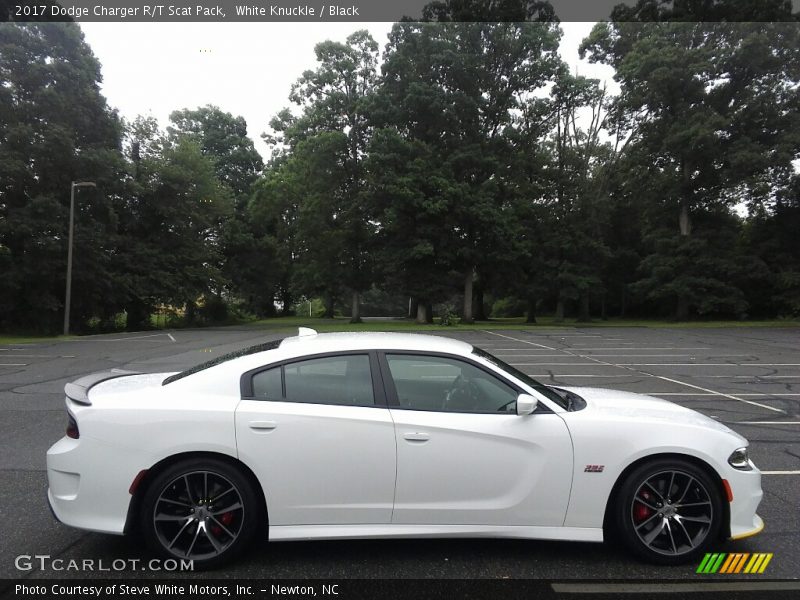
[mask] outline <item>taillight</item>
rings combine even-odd
[[[70,438],[77,439],[81,436],[80,435],[77,422],[72,414],[68,412],[68,423],[66,429],[66,436]]]

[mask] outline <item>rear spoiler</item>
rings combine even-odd
[[[66,384],[64,390],[67,397],[72,400],[81,404],[87,405],[91,405],[91,401],[88,398],[88,391],[94,386],[104,381],[116,378],[141,374],[140,372],[117,369],[111,369],[111,370],[99,372],[87,375],[75,381]]]

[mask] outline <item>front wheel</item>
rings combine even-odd
[[[222,460],[210,458],[198,458],[179,462],[159,474],[149,486],[143,499],[141,514],[141,525],[146,541],[156,551],[166,557],[193,561],[196,569],[211,568],[229,561],[242,551],[260,528],[261,511],[257,497],[249,481],[238,469]]]
[[[722,523],[723,507],[719,487],[704,470],[683,459],[655,459],[635,468],[625,480],[617,498],[616,521],[622,540],[629,549],[644,559],[657,564],[680,564],[694,559],[718,538]]]

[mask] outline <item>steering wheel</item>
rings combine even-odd
[[[446,395],[442,406],[443,410],[447,411],[468,410],[477,409],[479,406],[481,395],[480,389],[475,382],[460,374],[453,382],[453,385]]]

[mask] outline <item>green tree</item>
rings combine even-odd
[[[214,162],[204,154],[197,140],[189,136],[168,137],[159,131],[152,120],[137,120],[129,129],[128,149],[132,153],[131,170],[133,174],[119,224],[121,261],[124,266],[124,277],[120,282],[127,293],[128,328],[135,329],[148,326],[149,315],[158,303],[186,308],[190,322],[194,319],[197,300],[218,294],[226,282],[220,270],[222,224],[233,215],[233,202],[230,189],[216,178]]]
[[[504,183],[508,164],[515,151],[512,132],[517,125],[519,112],[526,99],[553,78],[561,64],[557,52],[560,31],[555,23],[404,23],[396,24],[391,32],[383,69],[384,78],[377,110],[382,126],[393,128],[409,139],[425,144],[433,154],[435,162],[447,183],[444,194],[448,199],[445,224],[451,244],[450,267],[459,273],[464,293],[463,320],[473,321],[473,285],[476,271],[489,271],[497,260],[511,251],[508,218],[510,193]]]
[[[234,213],[221,224],[219,241],[220,249],[218,268],[228,283],[229,291],[234,293],[246,291],[245,300],[248,307],[260,314],[270,314],[274,312],[272,291],[264,298],[256,294],[257,290],[266,291],[262,280],[263,262],[270,258],[270,244],[256,233],[254,226],[246,212],[253,190],[253,186],[264,166],[261,158],[247,132],[247,124],[243,116],[236,117],[212,104],[201,108],[175,111],[170,115],[171,124],[167,129],[173,139],[188,137],[199,145],[204,156],[213,162],[217,179],[230,190],[234,201]],[[253,261],[260,254],[262,259]],[[260,264],[261,269],[254,268]]]
[[[0,297],[0,326],[56,332],[63,316],[70,193],[70,181],[95,181],[98,189],[81,189],[77,196],[74,247],[75,251],[71,316],[74,328],[80,328],[88,315],[112,313],[118,300],[113,283],[115,270],[113,240],[116,218],[112,203],[118,192],[122,164],[120,152],[121,125],[115,113],[109,109],[100,92],[100,67],[76,25],[63,23],[0,24],[0,254],[4,269]]]
[[[307,188],[298,216],[298,253],[297,268],[293,278],[299,291],[307,295],[322,292],[326,300],[326,316],[333,317],[333,304],[344,286],[352,292],[351,322],[360,322],[360,293],[370,288],[374,277],[369,251],[375,228],[363,200],[364,178],[363,163],[370,132],[367,110],[377,79],[378,45],[365,30],[349,35],[345,43],[326,41],[314,47],[318,64],[316,70],[307,70],[293,87],[289,98],[302,108],[302,114],[295,119],[287,110],[280,113],[271,123],[277,134],[271,141],[283,144],[297,155],[289,159],[290,168],[302,171],[311,163],[323,169],[318,182],[311,171],[307,180],[296,180],[296,184]],[[332,267],[330,255],[334,248],[339,252],[337,269],[323,273],[315,269]],[[326,168],[337,163],[341,172],[336,176]],[[322,239],[337,240],[333,247],[318,243]],[[310,155],[311,148],[322,153],[320,157]],[[320,189],[320,180],[327,190]],[[330,152],[340,152],[338,158]],[[323,290],[320,285],[330,286]]]
[[[618,127],[629,136],[627,143],[628,164],[649,207],[650,232],[665,232],[663,218],[674,219],[676,239],[652,245],[663,260],[682,259],[676,270],[688,276],[669,286],[678,319],[688,318],[691,309],[707,312],[713,304],[723,309],[729,305],[730,262],[737,259],[731,253],[725,263],[703,264],[691,258],[697,255],[692,223],[703,213],[747,202],[753,204],[768,200],[775,189],[785,188],[800,147],[800,97],[795,89],[800,78],[800,30],[796,25],[777,23],[640,23],[620,20],[633,15],[620,9],[611,23],[598,24],[580,48],[593,61],[613,65],[621,90],[614,107]],[[691,276],[708,280],[702,308],[697,304],[696,295],[689,286]],[[657,293],[646,285],[662,281],[652,270],[646,273],[638,289],[650,295]],[[662,3],[640,2],[634,15],[647,15]],[[661,262],[655,257],[644,264],[654,270]]]

